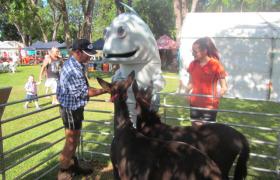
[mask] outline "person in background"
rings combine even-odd
[[[11,58],[12,58],[12,62],[10,62],[10,68],[13,74],[14,73],[15,73],[17,65],[18,65],[19,58],[16,53],[14,53]]]
[[[40,108],[38,103],[37,92],[37,84],[35,80],[34,81],[34,76],[32,75],[31,74],[28,78],[28,80],[26,84],[25,85],[26,95],[26,99],[29,100],[25,103],[24,108],[26,109],[28,108],[28,104],[33,101],[34,101],[36,108],[38,111]]]
[[[89,86],[85,73],[86,69],[84,63],[87,63],[90,59],[96,52],[93,48],[92,44],[88,40],[84,39],[79,39],[73,42],[72,51],[72,56],[66,61],[65,61],[61,71],[57,91],[57,96],[60,103],[60,111],[63,122],[65,129],[65,144],[59,158],[60,164],[60,169],[58,175],[58,179],[70,179],[75,175],[88,175],[92,173],[92,170],[90,169],[81,168],[75,155],[76,149],[78,145],[82,126],[82,122],[84,118],[84,106],[88,103],[89,97],[96,96],[107,92],[102,89],[96,89]]]
[[[188,75],[186,70],[184,61],[182,57],[181,58],[180,50],[178,50],[177,53],[178,70],[179,74],[179,86],[176,91],[176,93],[185,93],[185,90],[187,85],[188,79]]]
[[[57,82],[59,78],[59,73],[61,69],[62,63],[62,62],[60,59],[60,50],[54,47],[50,50],[49,55],[46,55],[42,65],[41,70],[39,76],[39,81],[41,84],[42,78],[45,74],[46,76],[45,88],[50,88],[52,93],[56,93],[57,86]],[[52,100],[52,104],[58,104],[58,102],[56,96],[57,95],[53,95]]]
[[[219,98],[223,96],[227,92],[226,74],[225,70],[221,63],[217,48],[213,42],[210,37],[205,37],[196,40],[193,44],[192,48],[192,52],[194,59],[190,64],[187,70],[189,74],[189,81],[187,85],[186,92],[191,95],[187,97],[191,107],[195,107],[206,108],[213,110],[218,109],[219,105]],[[199,110],[194,109],[190,108],[190,117],[192,121],[192,126],[197,127],[208,121],[215,122],[216,120],[217,111]],[[217,91],[217,81],[220,85],[220,92]]]

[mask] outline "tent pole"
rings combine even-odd
[[[271,49],[269,53],[269,67],[270,65],[269,70],[269,80],[267,88],[268,88],[267,99],[267,100],[271,100],[272,86],[273,86],[272,81],[273,71],[273,67],[275,56],[275,51],[274,53],[276,44],[275,38],[271,38]]]

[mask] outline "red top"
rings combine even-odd
[[[226,74],[224,68],[218,60],[211,58],[206,64],[202,66],[200,65],[198,60],[195,60],[191,62],[189,66],[188,71],[190,73],[192,80],[192,86],[193,88],[191,94],[205,95],[209,95],[213,97],[207,97],[191,96],[190,99],[190,105],[196,107],[200,107],[213,109],[217,109],[219,104],[219,98],[213,98],[217,96],[217,83],[219,79],[221,79],[225,78]]]

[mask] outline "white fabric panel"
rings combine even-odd
[[[227,80],[229,86],[228,97],[234,97],[256,99],[264,100],[268,98],[269,92],[270,69],[272,65],[272,76],[271,80],[273,85],[271,96],[271,100],[280,101],[280,37],[280,13],[277,12],[273,13],[188,13],[184,21],[181,32],[181,37],[180,54],[185,63],[186,68],[193,59],[191,52],[193,42],[200,37],[208,36],[213,38],[220,52],[222,61],[228,74]],[[270,54],[272,46],[272,39],[276,40],[276,52],[274,57],[273,65],[270,58]]]

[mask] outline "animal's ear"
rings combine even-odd
[[[126,89],[128,89],[131,85],[135,78],[135,71],[134,70],[128,75],[125,85]]]
[[[109,83],[98,77],[97,76],[97,80],[101,87],[107,91],[108,92],[112,91],[111,90],[112,85]]]
[[[136,80],[135,79],[132,85],[132,89],[135,97],[135,99],[137,95],[139,91],[138,92],[139,88],[138,90],[138,85]]]
[[[135,71],[133,71],[135,70],[131,71],[131,73],[127,76],[134,79],[135,77]]]
[[[145,97],[147,100],[151,100],[152,96],[153,88],[152,86],[148,86],[148,89],[147,87]]]

